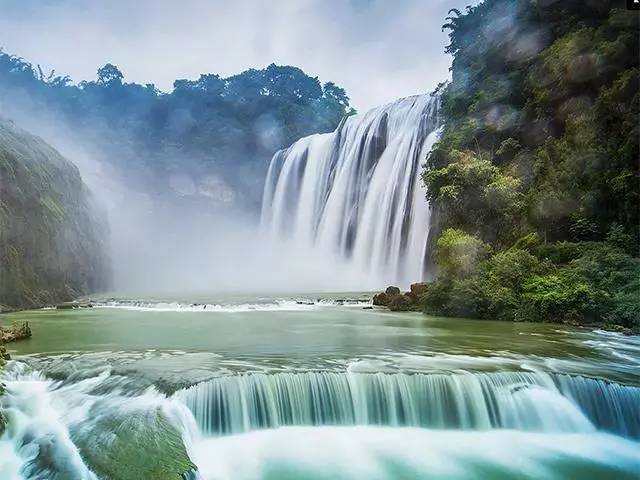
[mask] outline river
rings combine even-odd
[[[8,391],[0,401],[10,424],[0,440],[0,478],[8,480],[45,479],[129,479],[200,478],[205,480],[240,479],[313,479],[638,478],[640,471],[640,338],[552,324],[513,323],[429,317],[418,313],[395,313],[369,306],[370,293],[339,294],[179,296],[152,298],[94,298],[94,308],[26,311],[3,316],[3,323],[29,320],[34,338],[10,345],[13,358],[2,377]]]

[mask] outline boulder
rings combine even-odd
[[[6,343],[23,339],[30,338],[32,335],[28,322],[25,322],[21,324],[14,323],[9,329],[4,328],[0,328],[0,343]]]
[[[383,292],[382,292],[375,295],[374,294],[373,301],[373,305],[380,306],[388,306],[391,299],[387,293]]]
[[[406,311],[411,310],[413,306],[413,302],[411,297],[405,294],[400,295],[396,295],[391,301],[388,306],[391,311]]]
[[[414,293],[410,291],[404,293],[404,296],[408,297],[411,300],[412,304],[417,305],[419,302],[419,297]]]
[[[399,295],[400,295],[401,292],[399,288],[395,286],[388,286],[385,292],[389,297],[393,297]]]
[[[410,289],[411,293],[415,295],[418,299],[419,298],[425,294],[428,288],[428,283],[424,282],[417,282],[419,283],[415,283],[411,284]]]

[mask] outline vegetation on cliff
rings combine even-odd
[[[109,279],[104,247],[106,232],[96,213],[89,194],[76,167],[41,139],[15,127],[12,122],[0,119],[0,305],[12,308],[30,308],[71,299],[79,295],[105,288]]]
[[[161,92],[152,84],[126,83],[124,75],[115,65],[107,64],[98,70],[96,80],[74,84],[68,76],[44,73],[24,59],[0,51],[0,99],[6,114],[15,119],[38,119],[39,126],[62,135],[91,152],[93,157],[110,166],[126,181],[142,189],[156,188],[152,193],[175,198],[206,196],[211,203],[218,193],[210,191],[222,182],[229,187],[229,193],[220,201],[230,204],[259,205],[264,179],[271,155],[304,136],[334,130],[344,115],[350,112],[349,99],[343,89],[331,82],[322,83],[296,67],[271,65],[263,69],[253,69],[228,77],[207,73],[194,80],[180,79],[174,81],[172,92]],[[197,180],[214,177],[200,184]]]
[[[635,329],[640,328],[640,296],[638,151],[639,127],[639,13],[626,10],[623,1],[584,2],[576,0],[561,2],[533,2],[513,0],[486,0],[463,13],[455,10],[444,27],[450,30],[450,44],[446,50],[453,55],[452,81],[442,89],[441,110],[444,126],[441,138],[428,158],[423,177],[437,218],[438,236],[433,253],[438,273],[423,300],[428,313],[487,318],[581,323],[599,322]]]

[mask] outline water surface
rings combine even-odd
[[[0,478],[13,480],[127,478],[164,478],[157,467],[205,479],[411,479],[452,478],[636,478],[640,471],[640,339],[554,324],[513,323],[429,317],[418,313],[397,313],[370,307],[370,294],[344,294],[269,296],[179,296],[163,298],[93,298],[94,308],[28,311],[2,316],[1,322],[29,321],[34,338],[11,345],[14,359],[3,376],[9,393],[1,400],[11,426],[0,440]]]

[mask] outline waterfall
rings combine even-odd
[[[298,373],[250,374],[219,378],[193,386],[177,394],[193,412],[201,432],[212,435],[245,432],[257,429],[296,425],[376,425],[478,430],[501,428],[545,432],[590,432],[597,428],[632,437],[640,437],[640,387],[625,386],[587,378],[527,372],[438,374],[405,374],[322,372],[302,372]]]
[[[353,270],[376,286],[389,283],[407,284],[424,276],[429,217],[429,209],[420,179],[420,171],[429,150],[437,139],[438,98],[427,94],[409,97],[344,120],[334,132],[302,138],[287,149],[276,153],[270,163],[264,190],[261,220],[262,231],[274,242],[288,240],[298,248],[305,248],[328,259],[347,259]]]
[[[73,383],[54,381],[20,363],[14,363],[0,379],[6,386],[6,392],[0,398],[0,410],[7,420],[7,428],[0,436],[0,480],[95,480],[112,477],[114,471],[123,464],[131,476],[126,478],[153,478],[138,473],[144,471],[145,461],[170,472],[173,463],[185,462],[186,450],[198,435],[196,425],[192,415],[182,402],[166,397],[152,387],[140,392],[127,394],[122,391],[125,379],[107,372]],[[136,455],[129,454],[130,445],[135,445]],[[189,472],[179,471],[187,476]]]
[[[98,478],[152,478],[157,469],[175,473],[171,478],[199,479],[284,478],[283,474],[268,475],[272,457],[290,451],[291,469],[307,465],[310,471],[299,478],[335,478],[312,476],[331,464],[341,472],[344,442],[373,461],[380,449],[389,447],[389,465],[409,461],[413,456],[404,455],[407,440],[420,458],[431,449],[445,449],[437,456],[465,464],[477,466],[477,460],[484,459],[487,475],[501,465],[500,458],[490,457],[511,448],[511,455],[524,454],[514,467],[520,468],[529,459],[548,463],[551,454],[578,467],[601,468],[591,478],[632,478],[626,472],[638,472],[637,440],[640,436],[640,388],[584,377],[538,372],[446,373],[362,373],[350,371],[316,371],[242,374],[221,377],[166,395],[152,387],[134,388],[135,380],[106,371],[77,381],[54,381],[20,363],[14,363],[1,379],[8,389],[0,401],[0,408],[8,420],[8,428],[0,437],[0,478],[10,480],[94,480]],[[343,478],[477,478],[472,476],[429,475],[436,464],[430,461],[405,476],[379,477],[363,473]],[[256,472],[240,453],[244,451],[263,463]],[[487,448],[473,458],[469,449]],[[330,454],[327,458],[316,456],[321,450]],[[539,478],[535,469],[528,478]]]

